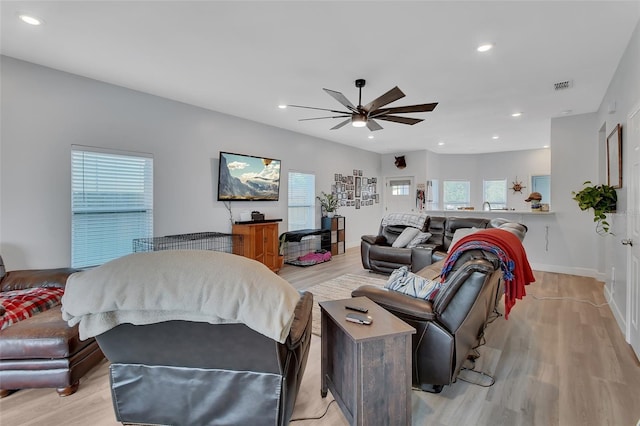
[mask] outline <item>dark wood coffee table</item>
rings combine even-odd
[[[350,299],[320,302],[321,312],[321,395],[325,398],[329,389],[351,425],[411,425],[411,335],[417,331],[364,296]],[[367,308],[373,320],[372,325],[363,325],[346,321],[345,316],[352,311],[345,309],[345,305],[353,305]]]

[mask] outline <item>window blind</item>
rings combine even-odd
[[[96,266],[119,257],[132,253],[132,239],[153,237],[153,159],[150,154],[124,153],[74,145],[72,149],[72,268],[83,268]]]
[[[316,228],[315,223],[315,174],[296,172],[289,172],[288,177],[288,230],[292,231],[304,229],[312,229]]]

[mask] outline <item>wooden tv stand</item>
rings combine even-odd
[[[264,219],[266,220],[237,222],[232,227],[232,234],[243,235],[243,253],[236,253],[263,263],[273,271],[277,273],[280,268],[280,263],[278,257],[278,246],[279,242],[278,237],[279,233],[278,228],[278,223],[283,219]]]

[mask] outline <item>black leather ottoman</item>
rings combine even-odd
[[[53,308],[10,326],[0,332],[0,397],[6,396],[14,390],[26,388],[56,388],[60,396],[72,395],[78,388],[80,378],[101,361],[105,357],[94,338],[83,341],[79,339],[78,325],[70,328],[62,318],[60,308],[57,306]]]

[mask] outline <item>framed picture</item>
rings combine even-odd
[[[608,185],[614,188],[622,188],[622,128],[620,124],[617,124],[606,140],[607,164],[607,175]]]

